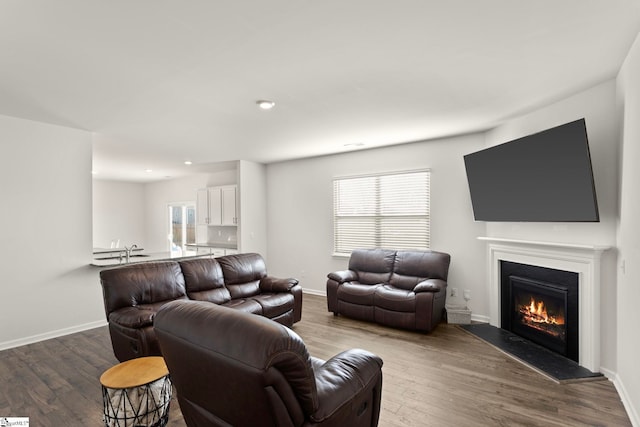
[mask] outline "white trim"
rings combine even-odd
[[[22,346],[59,337],[108,325],[106,320],[100,320],[102,321],[97,321],[52,331],[27,337],[0,343],[0,351]]]
[[[472,313],[471,318],[472,321],[474,321],[482,323],[490,323],[490,317],[485,315],[475,314]]]
[[[602,252],[610,248],[609,246],[593,245],[585,245],[480,237],[480,239],[488,242],[488,273],[490,324],[500,328],[501,317],[500,308],[500,260],[502,260],[579,273],[579,364],[594,372],[599,372],[600,368],[600,264]]]
[[[303,294],[308,294],[313,295],[326,297],[326,291],[310,289],[303,288]]]
[[[532,241],[526,240],[512,239],[491,237],[478,237],[477,239],[482,241],[502,243],[508,243],[525,245],[554,247],[590,251],[605,251],[611,248],[611,246],[605,245],[597,245],[577,244],[557,242]]]
[[[633,426],[636,427],[640,426],[640,416],[634,407],[630,396],[625,387],[617,373],[601,367],[601,372],[611,381],[612,381],[617,391],[620,398]]]

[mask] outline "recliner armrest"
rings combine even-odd
[[[259,286],[261,291],[266,292],[288,292],[295,286],[299,283],[297,279],[291,278],[282,279],[269,276],[264,276],[260,281]]]
[[[111,312],[107,321],[115,323],[121,326],[132,328],[139,328],[152,325],[156,312],[152,310],[133,306],[124,308]]]
[[[371,382],[378,381],[382,374],[381,369],[383,362],[381,358],[374,354],[362,349],[351,349],[338,354],[330,359],[314,371],[318,398],[318,408],[310,418],[315,422],[321,422],[330,417],[344,406],[349,404],[361,392],[370,386]]]
[[[418,283],[413,290],[415,293],[424,292],[438,292],[442,290],[446,289],[448,283],[443,280],[439,279],[428,279]]]
[[[328,278],[337,282],[340,283],[351,281],[354,281],[358,279],[358,275],[356,271],[350,270],[344,270],[340,271],[333,272],[328,274]]]

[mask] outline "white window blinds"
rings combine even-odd
[[[427,170],[342,178],[334,178],[334,254],[349,254],[353,249],[360,248],[425,249],[430,248],[430,172]]]

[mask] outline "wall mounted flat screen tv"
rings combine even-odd
[[[474,215],[476,221],[567,222],[599,222],[599,215],[585,121],[582,119],[463,156],[465,165]]]

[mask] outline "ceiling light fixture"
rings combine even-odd
[[[255,102],[259,107],[260,108],[264,110],[269,110],[271,109],[275,106],[275,102],[268,100],[259,100]]]
[[[150,173],[154,171],[151,169],[146,169],[145,171],[146,173]]]
[[[183,164],[188,165],[192,165],[192,161],[187,160],[183,162],[185,163]]]

